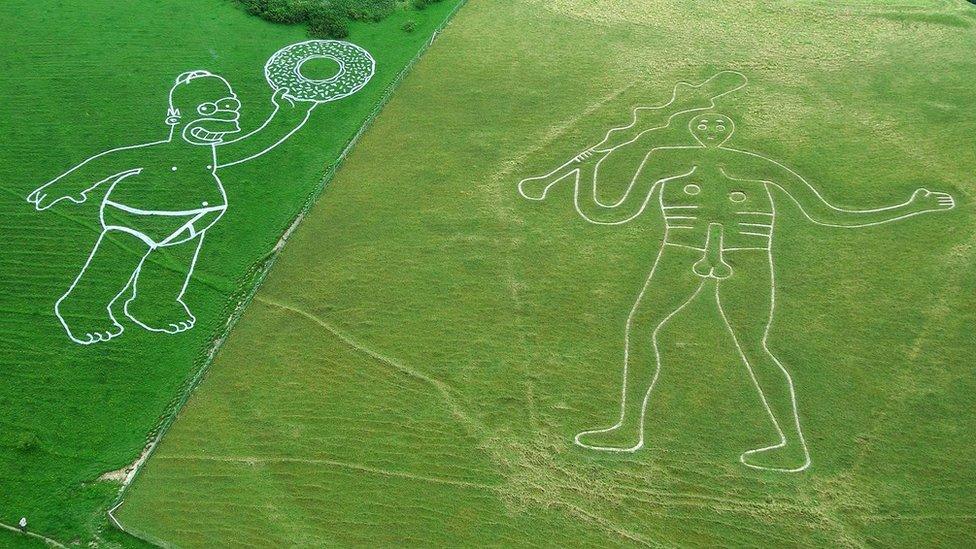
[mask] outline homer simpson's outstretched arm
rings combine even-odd
[[[276,108],[265,122],[256,129],[236,139],[219,144],[217,149],[218,167],[225,167],[245,162],[265,154],[289,138],[305,124],[317,103],[305,101],[296,101],[286,96],[288,88],[278,88],[271,99]]]
[[[606,205],[598,201],[596,189],[598,177],[593,173],[583,172],[577,169],[564,175],[556,181],[542,181],[532,178],[521,181],[519,185],[519,192],[525,198],[533,200],[544,200],[554,185],[562,181],[572,183],[574,205],[577,212],[586,220],[594,224],[609,225],[617,225],[629,222],[645,211],[652,199],[659,184],[669,179],[690,175],[696,168],[690,165],[686,169],[676,166],[671,162],[659,160],[651,161],[651,157],[661,153],[663,148],[650,154],[635,174],[623,196],[612,205]]]
[[[66,200],[78,204],[85,202],[88,193],[104,183],[113,182],[141,171],[139,155],[131,154],[133,150],[156,144],[148,143],[109,150],[89,158],[51,181],[36,189],[28,195],[27,201],[35,205],[38,210],[44,210],[59,202]]]
[[[816,188],[795,172],[782,164],[753,153],[742,151],[733,151],[739,153],[734,165],[735,175],[751,180],[762,181],[783,191],[798,205],[806,217],[815,223],[827,226],[847,228],[858,228],[886,223],[929,212],[952,209],[955,205],[954,199],[947,193],[930,191],[923,188],[918,189],[906,200],[897,204],[869,209],[852,209],[836,206],[827,201]]]

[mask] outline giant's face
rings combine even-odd
[[[734,122],[727,116],[715,113],[706,113],[695,117],[690,121],[689,128],[692,134],[700,143],[706,147],[718,147],[727,141],[731,136],[734,131]]]
[[[226,135],[240,132],[239,120],[240,103],[228,83],[220,77],[212,75],[196,78],[178,85],[171,91],[171,108],[177,109],[180,114],[181,138],[193,145],[215,145],[223,142]]]

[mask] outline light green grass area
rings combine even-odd
[[[487,545],[961,546],[975,544],[976,502],[970,495],[976,472],[972,450],[976,291],[973,193],[976,189],[976,57],[976,11],[964,2],[720,2],[521,0],[469,3],[429,51],[294,236],[203,383],[130,491],[119,515],[127,525],[179,545]],[[645,449],[632,454],[604,454],[572,445],[577,431],[613,423],[618,411],[624,322],[659,248],[662,223],[653,213],[620,228],[586,224],[574,211],[566,183],[541,204],[522,199],[515,190],[520,178],[546,173],[629,120],[632,106],[663,103],[677,81],[700,81],[725,68],[747,74],[750,86],[719,101],[721,110],[739,124],[734,144],[785,163],[819,187],[833,203],[866,209],[902,202],[921,186],[953,193],[957,208],[868,229],[816,227],[783,200],[776,235],[777,312],[768,343],[793,374],[813,466],[801,474],[749,470],[737,461],[741,452],[774,440],[773,427],[708,296],[692,303],[661,335],[664,368],[648,412]]]
[[[62,203],[40,213],[24,200],[29,192],[92,155],[111,148],[166,138],[167,94],[176,76],[187,70],[205,68],[227,78],[243,103],[241,123],[245,131],[257,127],[271,111],[271,90],[262,74],[265,61],[280,47],[306,39],[304,28],[272,25],[245,14],[231,2],[220,0],[109,1],[11,0],[0,3],[0,63],[6,76],[0,80],[0,138],[0,208],[4,238],[0,250],[0,366],[0,521],[11,525],[26,514],[33,530],[64,542],[87,542],[108,524],[104,514],[120,488],[116,482],[96,481],[101,474],[132,464],[202,364],[239,300],[244,297],[283,232],[320,189],[328,169],[379,102],[389,84],[422,47],[456,2],[445,2],[422,12],[399,10],[382,23],[354,25],[349,39],[367,48],[377,60],[376,76],[359,94],[317,109],[308,124],[284,146],[250,163],[221,170],[230,209],[209,232],[185,300],[198,318],[194,330],[175,336],[151,333],[125,320],[125,334],[109,343],[82,347],[69,341],[54,314],[53,306],[77,274],[99,234],[98,207],[103,193],[94,190],[84,205]],[[413,34],[399,30],[407,18],[419,22]],[[0,530],[0,546],[14,543],[12,533]],[[112,544],[126,541],[121,536],[104,531]],[[159,265],[170,265],[165,253]]]

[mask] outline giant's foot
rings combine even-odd
[[[798,442],[791,442],[765,448],[756,449],[744,452],[740,457],[740,461],[747,466],[752,468],[782,472],[798,472],[807,468],[810,464],[810,457],[804,445]]]
[[[62,297],[55,305],[55,312],[71,340],[77,343],[85,345],[109,340],[120,335],[123,331],[123,327],[117,322],[108,308],[99,306],[94,308],[89,304],[81,303],[69,294]]]
[[[625,422],[614,427],[603,429],[584,431],[576,435],[574,440],[576,444],[585,448],[597,450],[627,452],[633,452],[643,447],[643,435],[639,425],[632,425]]]
[[[124,308],[126,315],[136,323],[147,330],[174,334],[191,329],[195,323],[195,317],[181,300],[165,301],[151,301],[138,298],[131,298],[125,302]]]

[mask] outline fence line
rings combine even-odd
[[[303,205],[271,251],[246,271],[242,278],[243,282],[231,297],[224,311],[227,320],[209,348],[197,359],[200,363],[194,375],[186,382],[178,395],[167,407],[161,420],[148,436],[150,441],[125,477],[116,497],[107,513],[111,523],[121,531],[159,547],[170,547],[167,543],[154,537],[125,526],[114,516],[114,512],[124,503],[125,494],[155,450],[159,442],[168,431],[193,392],[213,363],[216,354],[243,313],[254,297],[280,255],[285,243],[314,205],[360,138],[370,127],[391,98],[394,91],[468,0],[460,0],[433,31],[430,40],[426,42],[386,87],[378,103],[370,112],[358,130],[348,142],[338,157],[330,163],[318,184],[306,199]]]
[[[22,535],[38,539],[50,546],[62,549],[67,549],[67,547],[61,543],[55,540],[34,532],[29,531],[23,532],[17,527],[0,522],[0,527],[14,532],[18,535]]]

